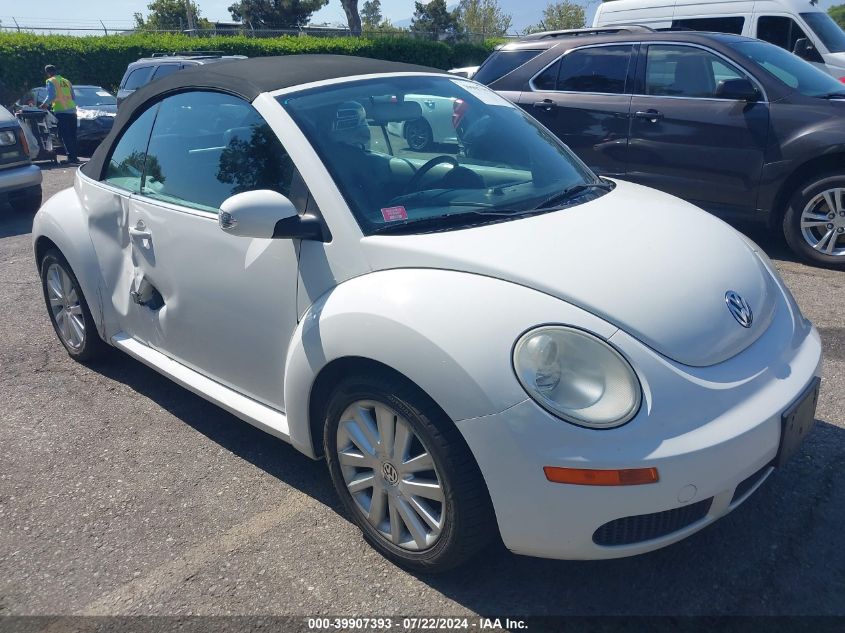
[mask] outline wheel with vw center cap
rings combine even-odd
[[[57,249],[49,249],[40,261],[40,272],[43,295],[51,322],[59,339],[72,359],[83,362],[92,359],[103,352],[106,346],[100,337],[80,285],[65,257]]]
[[[381,373],[346,379],[335,390],[328,405],[325,425],[324,448],[334,485],[347,510],[366,538],[379,552],[398,564],[418,571],[441,572],[459,564],[488,544],[496,526],[486,487],[472,455],[456,427],[440,409],[415,387],[399,377]]]
[[[791,248],[805,259],[814,263],[840,269],[845,268],[845,176],[829,173],[811,179],[797,188],[790,201],[784,217],[784,234]]]

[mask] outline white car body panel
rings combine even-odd
[[[306,137],[270,94],[260,95],[253,103],[288,149],[333,236],[330,242],[244,238],[224,234],[212,214],[128,195],[78,172],[74,187],[51,198],[34,217],[33,238],[38,249],[49,239],[63,252],[80,282],[102,337],[180,384],[316,458],[321,438],[312,437],[311,398],[315,380],[333,361],[358,357],[381,363],[406,376],[428,394],[457,425],[479,465],[491,495],[503,540],[512,551],[556,558],[607,558],[644,552],[681,539],[738,506],[751,492],[732,500],[737,484],[771,462],[778,449],[781,414],[820,372],[821,340],[757,247],[717,219],[673,197],[624,182],[592,202],[533,217],[437,234],[364,236],[337,187]],[[610,343],[631,363],[643,389],[642,407],[632,420],[619,428],[600,431],[574,426],[545,412],[522,388],[511,366],[513,344],[524,332],[542,324],[564,324],[585,330]],[[662,538],[626,546],[598,546],[589,538],[598,526],[615,518],[661,511],[713,497],[706,518]],[[597,468],[658,467],[660,482],[622,488],[553,484],[542,475],[546,465]],[[155,321],[137,315],[128,291],[139,274],[153,275],[171,313]],[[752,328],[741,328],[725,307],[724,292],[738,290],[755,309]],[[141,238],[128,235],[142,217],[157,255],[153,261]],[[679,246],[673,237],[696,235]]]
[[[593,201],[561,211],[544,214],[517,221],[487,225],[468,230],[393,238],[378,236],[367,238],[362,243],[373,268],[428,267],[474,272],[530,286],[578,306],[624,329],[661,353],[689,365],[711,365],[728,359],[752,343],[767,327],[772,317],[774,284],[761,263],[734,229],[690,204],[639,185],[620,181],[615,190]],[[740,293],[754,308],[754,321],[750,329],[740,328],[725,306],[723,297],[729,289]],[[695,235],[683,245],[684,257],[679,258],[675,235]],[[590,235],[601,248],[583,248],[584,238]],[[646,253],[640,245],[646,240],[651,244]],[[710,255],[720,251],[718,261]]]

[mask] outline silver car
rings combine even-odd
[[[32,214],[40,207],[42,199],[42,175],[40,169],[31,162],[28,143],[22,127],[14,116],[4,107],[0,106],[0,205],[8,201],[15,210]]]

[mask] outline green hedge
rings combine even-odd
[[[129,63],[154,52],[185,50],[213,50],[253,57],[259,56],[313,53],[347,54],[433,66],[441,69],[478,64],[489,54],[496,42],[490,41],[480,44],[450,44],[404,37],[364,38],[345,37],[333,38],[306,36],[288,36],[270,39],[229,36],[195,38],[173,34],[137,34],[125,36],[92,36],[80,37],[56,35],[45,36],[26,33],[0,33],[0,103],[8,105],[27,90],[44,83],[43,66],[49,63],[55,64],[72,83],[101,85],[114,91]]]

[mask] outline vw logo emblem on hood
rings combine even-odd
[[[732,315],[741,326],[748,328],[751,326],[753,319],[753,313],[748,303],[735,291],[729,290],[725,295],[725,300],[729,310]]]

